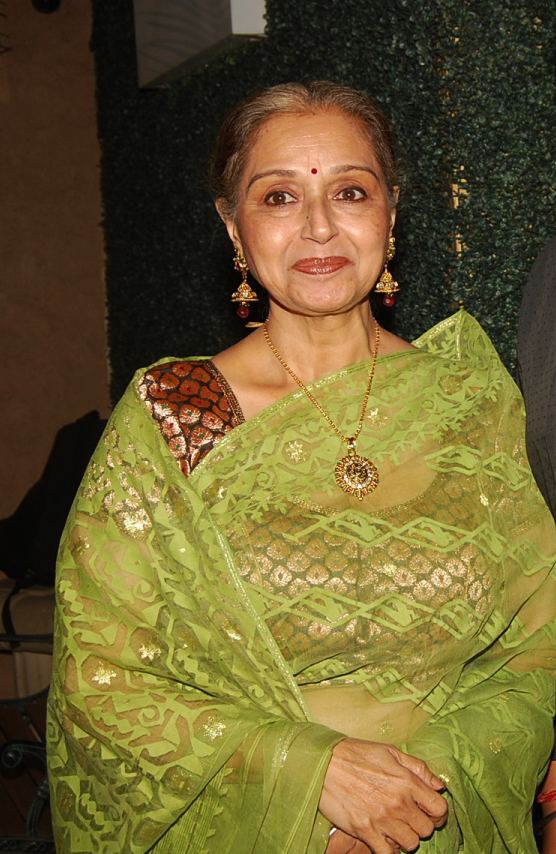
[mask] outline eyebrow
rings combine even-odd
[[[294,178],[299,173],[295,170],[279,169],[274,169],[263,172],[257,173],[249,180],[246,190],[246,193],[255,182],[263,178],[273,176],[279,177]],[[378,180],[380,180],[378,175],[374,169],[365,165],[343,164],[331,169],[331,173],[335,175],[353,171],[364,171],[372,175]]]
[[[374,176],[378,180],[380,180],[376,170],[366,165],[343,164],[335,167],[331,170],[332,174],[339,174],[352,171],[364,171]]]
[[[262,178],[272,176],[294,178],[298,173],[294,170],[276,169],[272,169],[264,172],[256,173],[250,180],[247,186],[246,191],[248,191],[252,185],[254,183]]]

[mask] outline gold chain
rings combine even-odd
[[[304,393],[332,428],[338,437],[351,449],[355,449],[355,444],[361,432],[373,382],[380,341],[380,325],[375,321],[375,337],[368,382],[362,404],[359,420],[355,433],[350,437],[344,435],[339,428],[305,385],[284,360],[271,340],[266,323],[263,324],[263,331],[266,342],[275,357]]]

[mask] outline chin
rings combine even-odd
[[[319,298],[315,298],[310,300],[300,300],[291,305],[291,309],[299,313],[305,313],[313,315],[340,314],[348,312],[368,299],[368,294],[366,293],[356,295],[352,293],[348,294],[322,294]]]
[[[343,305],[315,306],[302,306],[288,307],[289,313],[310,317],[329,317],[347,314],[355,308],[355,305],[351,304],[347,305],[341,304]]]

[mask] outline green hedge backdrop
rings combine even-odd
[[[406,165],[406,179],[396,230],[399,251],[393,270],[404,289],[391,321],[398,332],[409,339],[452,312],[460,299],[489,331],[510,369],[514,365],[516,320],[521,290],[536,253],[556,229],[556,5],[553,0],[338,0],[267,0],[267,37],[248,44],[158,91],[137,89],[132,0],[93,0],[94,22],[92,44],[96,59],[99,133],[101,141],[109,339],[113,398],[120,396],[134,369],[164,355],[213,354],[245,333],[227,298],[238,280],[231,263],[232,253],[225,232],[213,209],[206,178],[208,157],[219,122],[229,107],[254,89],[288,80],[331,79],[365,89],[379,101],[392,118]]]

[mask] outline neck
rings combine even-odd
[[[284,360],[305,383],[309,383],[321,377],[368,358],[372,351],[375,323],[371,313],[369,304],[365,302],[346,313],[319,317],[310,317],[292,314],[278,307],[271,306],[267,323],[268,331],[274,345]]]

